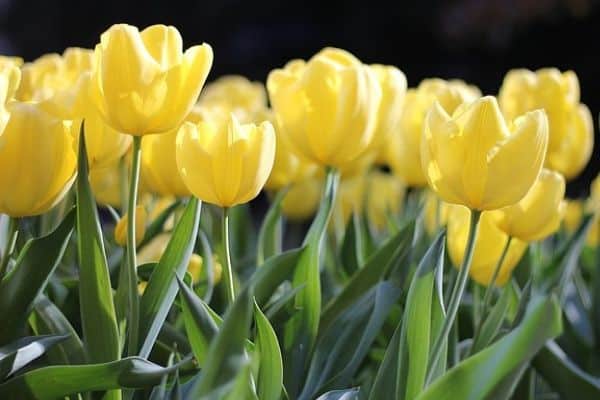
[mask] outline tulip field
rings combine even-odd
[[[212,77],[213,49],[206,43],[184,48],[177,28],[158,24],[143,29],[120,23],[104,31],[94,49],[71,48],[30,61],[0,55],[0,399],[151,400],[357,400],[600,399],[600,177],[591,184],[587,198],[566,198],[566,185],[580,174],[592,157],[597,112],[581,103],[577,73],[554,68],[509,70],[491,95],[464,81],[429,78],[409,88],[401,66],[366,64],[348,51],[328,46],[306,60],[297,59],[273,67],[265,82],[252,82],[241,75]]]

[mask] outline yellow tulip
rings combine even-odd
[[[345,50],[326,48],[315,55],[309,61],[295,60],[290,62],[282,69],[276,69],[269,74],[267,87],[272,105],[280,126],[284,133],[303,156],[323,166],[340,167],[356,159],[368,149],[374,139],[377,120],[377,113],[381,99],[381,88],[374,71]]]
[[[435,101],[437,100],[442,108],[450,115],[463,103],[475,101],[481,94],[476,87],[468,85],[462,81],[456,80],[447,81],[435,78],[423,80],[417,88],[408,90],[393,134],[389,136],[388,140],[383,150],[383,158],[391,167],[395,174],[410,186],[420,187],[428,183],[422,168],[420,148],[424,122],[427,112]]]
[[[265,86],[260,82],[252,82],[243,76],[233,75],[228,76],[224,76],[206,85],[201,94],[198,104],[201,106],[207,106],[212,107],[216,106],[224,108],[228,112],[233,112],[239,120],[245,123],[250,122],[256,122],[257,115],[267,108],[267,96]]]
[[[576,231],[579,227],[581,223],[583,216],[584,206],[581,200],[576,199],[574,200],[566,200],[565,202],[566,204],[563,219],[563,223],[565,228],[568,233],[572,233]]]
[[[421,150],[422,163],[429,185],[440,198],[449,203],[464,205],[473,210],[493,210],[516,203],[524,197],[537,179],[542,167],[548,139],[547,119],[543,111],[536,110],[516,119],[509,130],[494,97],[488,96],[461,107],[450,117],[437,101],[426,117]]]
[[[283,215],[294,221],[303,221],[312,217],[316,212],[320,203],[323,185],[323,177],[318,174],[292,184],[282,201],[281,206]]]
[[[274,161],[276,137],[272,125],[268,122],[264,122],[258,126],[251,124],[240,125],[233,113],[227,121],[200,121],[197,125],[186,121],[179,131],[176,144],[176,160],[183,182],[194,195],[202,200],[225,208],[248,202],[258,195],[269,175]]]
[[[90,95],[94,103],[109,125],[120,132],[138,136],[155,133],[162,133],[178,127],[191,110],[199,95],[212,64],[213,56],[211,47],[206,44],[194,46],[182,52],[182,38],[175,27],[160,25],[153,25],[140,32],[133,26],[118,23],[102,34],[100,43],[95,48]]]
[[[136,212],[135,219],[135,229],[136,231],[135,240],[137,246],[142,240],[144,236],[146,227],[147,214],[144,205],[137,205],[135,212]],[[114,230],[114,238],[116,243],[121,246],[126,246],[127,240],[127,228],[128,214],[125,214],[117,223]]]
[[[370,223],[373,228],[378,231],[385,229],[388,220],[390,216],[395,216],[400,212],[405,193],[405,185],[395,176],[390,174],[377,171],[373,171],[367,175],[367,216]]]
[[[121,134],[106,124],[99,114],[90,110],[86,115],[84,124],[85,130],[86,151],[88,159],[90,171],[99,168],[104,168],[117,163],[122,156],[127,152],[131,145],[132,137],[128,135]],[[72,126],[72,132],[77,147],[81,123],[80,120],[75,120]]]
[[[393,66],[375,64],[370,66],[377,78],[381,89],[382,95],[380,105],[377,114],[377,122],[373,140],[371,146],[379,152],[382,145],[388,141],[390,136],[394,133],[397,128],[406,92],[407,84],[405,74],[397,68]]]
[[[439,228],[447,225],[449,205],[441,200],[430,190],[426,190],[425,194],[424,215],[424,225],[426,230],[429,235],[434,235]]]
[[[484,212],[481,217],[475,244],[473,257],[469,273],[472,279],[482,285],[489,285],[496,267],[501,257],[509,237],[496,226],[493,216],[488,212]],[[448,252],[453,265],[458,268],[463,263],[469,228],[469,210],[463,206],[450,206],[448,217],[447,238]],[[510,244],[500,269],[496,282],[497,286],[503,286],[509,279],[514,269],[525,252],[528,243],[512,238]]]
[[[111,205],[109,206],[120,208],[123,196],[121,192],[120,172],[119,163],[115,161],[115,163],[99,168],[91,169],[89,173],[89,181],[95,198],[98,204],[103,205]]]
[[[8,102],[14,100],[17,91],[20,83],[21,77],[20,69],[16,65],[7,64],[5,65],[0,65],[0,132],[3,131],[10,117],[10,113],[8,109]]]
[[[358,175],[341,179],[330,221],[330,228],[333,229],[337,237],[342,237],[346,226],[353,213],[361,213],[364,209],[366,197],[366,192],[367,182],[365,173]]]
[[[39,104],[32,103],[10,102],[7,107],[9,115],[0,139],[0,185],[3,189],[0,193],[0,212],[13,217],[21,217],[38,215],[47,211],[63,198],[74,180],[77,160],[68,122],[56,118],[42,110]]]
[[[528,242],[541,240],[558,230],[564,211],[565,180],[561,174],[543,168],[537,181],[526,195],[516,204],[491,212],[496,220],[497,225],[503,232],[512,237]]]
[[[11,66],[20,67],[22,66],[24,62],[23,58],[16,56],[8,56],[0,55],[0,68],[1,68],[8,65]]]
[[[528,111],[543,108],[548,116],[549,132],[549,139],[546,160],[546,166],[563,174],[568,180],[578,175],[590,159],[593,145],[593,125],[587,107],[580,103],[580,90],[577,75],[572,71],[567,71],[563,73],[554,68],[545,68],[535,72],[524,69],[511,70],[506,75],[499,94],[499,99],[502,110],[509,120]]]

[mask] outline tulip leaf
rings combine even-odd
[[[268,319],[262,312],[255,302],[254,309],[254,313],[257,330],[256,348],[259,355],[259,369],[257,382],[259,399],[264,400],[279,400],[281,395],[283,382],[283,364],[281,352],[278,340],[275,332]]]
[[[191,198],[174,230],[165,250],[153,271],[140,303],[140,341],[142,345],[138,355],[142,357],[148,357],[163,324],[177,294],[178,289],[176,277],[183,278],[187,270],[188,264],[191,258],[198,232],[201,208],[201,202],[195,198]]]
[[[215,389],[234,380],[243,367],[246,355],[244,346],[249,333],[252,317],[252,301],[251,290],[245,289],[240,293],[226,313],[218,333],[211,341],[200,380],[191,390],[191,398],[200,398],[208,394]]]
[[[160,383],[162,377],[185,365],[189,365],[191,360],[187,360],[168,368],[164,368],[144,359],[137,357],[129,357],[121,360],[105,363],[80,365],[52,366],[35,369],[13,378],[0,385],[0,398],[7,399],[34,400],[53,400],[80,392],[109,390],[123,388],[136,388],[151,387]]]
[[[489,345],[494,339],[498,333],[506,316],[509,304],[511,294],[510,287],[508,286],[503,289],[500,297],[488,315],[482,316],[484,319],[480,331],[475,335],[470,352],[471,354],[475,354]]]
[[[387,349],[371,390],[369,399],[378,399],[386,393],[394,393],[397,399],[411,399],[421,392],[424,386],[427,373],[430,343],[438,332],[432,331],[432,305],[434,301],[439,302],[437,291],[434,292],[434,286],[437,276],[437,271],[443,268],[445,243],[445,235],[442,231],[433,242],[416,269],[407,296],[403,317]]]
[[[416,398],[422,400],[458,399],[471,400],[487,398],[501,388],[514,387],[519,379],[524,368],[548,340],[558,336],[562,330],[561,311],[558,302],[554,296],[548,297],[539,296],[532,299],[527,312],[523,320],[515,329],[487,348],[461,362],[435,381]]]
[[[288,190],[286,189],[282,189],[277,194],[265,216],[259,231],[257,247],[257,266],[261,266],[265,261],[267,259],[277,254],[281,253],[282,243],[282,232],[281,209],[281,204]]]
[[[326,231],[334,204],[339,181],[339,173],[333,169],[328,170],[320,208],[314,219],[304,240],[305,248],[295,268],[292,283],[293,287],[305,285],[304,289],[296,294],[295,306],[299,311],[285,324],[284,335],[285,359],[286,363],[285,374],[285,385],[291,397],[295,397],[300,388],[309,355],[312,351],[318,333],[321,308],[320,259]]]
[[[68,335],[44,335],[42,336],[37,336],[23,337],[8,345],[0,347],[0,381],[12,375],[16,372],[44,354],[47,350],[56,344],[68,338]]]
[[[291,278],[295,268],[304,252],[307,247],[303,247],[284,252],[265,261],[263,265],[255,271],[250,280],[249,286],[252,286],[256,301],[259,306],[263,306],[271,297],[276,289],[286,280]]]
[[[190,341],[190,345],[200,367],[204,366],[210,343],[214,337],[218,334],[218,327],[214,320],[209,313],[208,308],[195,294],[192,290],[188,287],[178,278],[177,280],[179,287],[184,322],[187,335]]]
[[[540,351],[533,360],[533,366],[535,369],[553,389],[560,393],[561,398],[568,400],[591,399],[600,399],[600,378],[589,375],[572,362],[559,346],[554,341],[550,341]]]
[[[359,400],[359,394],[360,390],[356,388],[357,389],[352,389],[338,390],[330,391],[318,397],[317,400]]]
[[[33,308],[36,297],[44,291],[52,274],[62,258],[72,233],[75,215],[74,211],[70,211],[56,229],[48,235],[38,238],[29,240],[22,249],[16,261],[13,269],[0,281],[0,313],[2,320],[0,327],[0,344],[7,343],[18,337],[25,329],[29,315]]]
[[[350,275],[354,274],[364,263],[364,253],[363,237],[361,215],[357,212],[353,212],[349,222],[347,225],[342,243],[340,256],[341,262],[346,272]]]
[[[78,174],[76,183],[77,223],[77,238],[79,262],[79,284],[80,310],[85,348],[90,362],[95,363],[107,362],[120,359],[120,347],[115,310],[109,273],[103,239],[97,209],[88,178],[88,164],[83,123],[82,122],[79,144]]]
[[[44,295],[39,295],[35,302],[33,312],[30,318],[30,323],[37,335],[47,334],[62,335],[68,335],[69,338],[57,344],[47,352],[48,359],[54,364],[82,364],[86,362],[85,357],[85,350],[82,342],[72,325],[57,306],[53,303]]]
[[[410,222],[397,233],[385,242],[382,247],[373,253],[367,260],[364,266],[355,273],[339,294],[330,301],[325,307],[321,316],[321,327],[324,329],[344,310],[349,307],[363,294],[377,284],[394,265],[405,260],[410,251],[414,230],[414,222]]]

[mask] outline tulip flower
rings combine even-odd
[[[244,123],[251,122],[255,122],[262,117],[261,113],[267,108],[267,96],[265,86],[260,82],[252,82],[242,76],[233,75],[229,76],[224,76],[206,85],[202,92],[198,102],[199,106],[218,107],[222,108],[229,113],[234,113],[238,119]]]
[[[89,173],[89,181],[95,198],[98,204],[103,205],[107,205],[118,208],[122,207],[122,200],[127,193],[122,193],[120,174],[120,167],[118,162],[115,162],[109,165],[99,168],[91,169]]]
[[[577,75],[572,71],[567,71],[563,73],[554,68],[545,68],[535,72],[524,69],[513,70],[508,72],[500,89],[499,100],[503,112],[509,120],[534,109],[544,109],[548,117],[549,133],[549,139],[546,160],[546,166],[561,173],[568,179],[576,177],[586,165],[590,158],[593,145],[593,126],[587,107],[580,103],[580,90]]]
[[[136,232],[135,241],[137,246],[141,242],[143,238],[145,233],[147,216],[145,208],[143,205],[139,205],[136,207],[135,220]],[[114,230],[114,238],[116,243],[121,246],[126,246],[127,242],[127,236],[128,214],[125,214],[117,223]]]
[[[308,219],[316,213],[321,199],[323,182],[323,177],[317,174],[310,177],[292,184],[290,186],[282,201],[281,205],[282,213],[291,220],[296,221],[303,221]]]
[[[527,242],[541,240],[558,230],[564,211],[565,180],[561,174],[544,169],[536,182],[524,198],[516,204],[491,212],[496,221],[497,226],[508,236]]]
[[[489,212],[483,212],[479,224],[478,233],[475,241],[473,259],[469,273],[472,279],[484,286],[488,286],[494,283],[501,286],[505,285],[526,249],[527,243],[516,238],[512,238],[508,246],[509,236],[497,227],[494,216]],[[447,231],[448,254],[455,267],[462,265],[465,257],[465,249],[469,232],[469,210],[465,207],[453,205],[449,209]],[[503,257],[495,283],[493,278],[498,262]],[[506,254],[502,257],[506,248]]]
[[[302,155],[320,165],[339,168],[356,159],[368,149],[375,137],[375,129],[377,125],[377,114],[382,96],[380,84],[374,71],[349,53],[341,49],[327,48],[312,57],[309,61],[295,60],[290,62],[282,69],[276,69],[268,75],[267,87],[272,105],[281,129]]]
[[[394,175],[377,171],[372,171],[367,176],[367,198],[366,207],[368,220],[372,227],[377,231],[381,231],[386,227],[388,219],[399,214],[405,194],[405,185]]]
[[[584,209],[584,205],[582,201],[578,199],[566,199],[565,202],[565,206],[563,218],[563,223],[566,231],[571,234],[576,231],[579,227],[581,223],[583,216]]]
[[[183,181],[190,191],[201,200],[223,207],[222,229],[226,254],[226,264],[225,279],[228,301],[232,303],[235,296],[229,248],[228,211],[230,207],[248,202],[258,195],[270,173],[274,162],[276,137],[271,123],[264,122],[258,126],[251,124],[241,125],[232,113],[229,121],[200,121],[197,125],[190,122],[184,123],[178,133],[176,145],[176,160]]]
[[[383,149],[383,158],[391,167],[394,173],[398,176],[409,186],[422,187],[428,183],[422,168],[420,147],[423,130],[423,125],[427,112],[433,103],[437,100],[442,108],[451,116],[462,103],[475,101],[481,94],[476,87],[468,85],[462,81],[456,80],[447,81],[435,78],[423,80],[417,88],[408,90],[396,124]]]
[[[365,173],[353,176],[346,177],[340,181],[339,189],[332,214],[332,218],[330,222],[330,227],[335,233],[338,238],[343,237],[346,225],[354,213],[361,213],[364,208],[366,197],[366,187],[367,183]]]

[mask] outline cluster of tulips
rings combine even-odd
[[[453,398],[508,398],[525,379],[534,355],[561,331],[560,307],[573,285],[600,284],[600,272],[581,273],[579,257],[587,237],[588,250],[597,247],[600,225],[593,213],[600,208],[600,179],[593,183],[588,201],[565,199],[565,184],[581,172],[592,155],[594,132],[590,111],[580,100],[577,75],[555,69],[509,71],[497,96],[483,96],[477,87],[458,80],[427,79],[407,90],[406,76],[395,66],[363,63],[348,51],[326,47],[308,60],[293,60],[269,74],[266,85],[238,76],[225,76],[205,85],[214,56],[208,43],[182,50],[182,37],[174,27],[155,25],[142,30],[120,23],[104,32],[94,50],[73,48],[26,63],[15,57],[0,58],[0,213],[7,215],[0,270],[0,310],[10,315],[0,328],[0,398],[57,398],[101,389],[109,399],[133,398],[323,399],[434,399],[443,393]],[[473,321],[471,342],[449,358],[451,337],[457,340],[460,309],[469,306]],[[253,217],[246,205],[264,190],[271,204],[254,242]],[[547,264],[550,258],[557,281],[547,278],[537,291],[529,278],[546,274],[525,266],[519,281],[513,274],[519,264]],[[67,358],[57,366],[21,370],[26,364],[59,347]],[[66,295],[58,295],[57,287],[78,291],[80,322],[68,316]],[[77,337],[82,359],[73,363],[64,338],[65,332]],[[589,393],[600,394],[599,380],[577,369]],[[29,359],[5,365],[8,356],[19,351]],[[41,263],[47,264],[37,281],[28,274]],[[296,236],[283,240],[282,220]],[[502,357],[512,360],[481,376]],[[446,253],[456,270],[443,270]],[[305,222],[311,224],[303,241],[298,240]],[[155,346],[168,349],[166,357],[157,356]],[[77,249],[68,263],[71,241]],[[23,243],[27,236],[47,235]],[[507,339],[515,340],[515,357]],[[80,363],[94,369],[86,373]],[[250,240],[250,250],[240,249]]]

